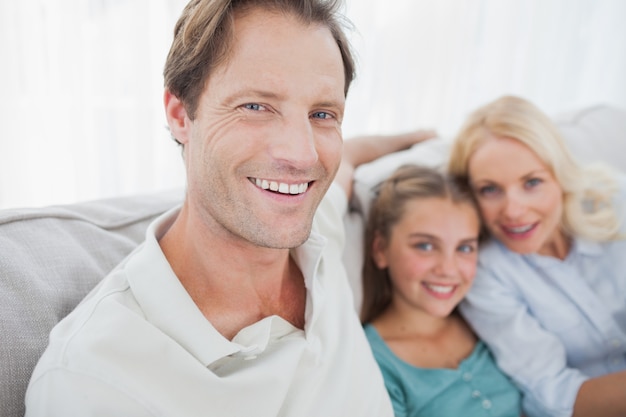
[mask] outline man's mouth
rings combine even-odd
[[[291,184],[281,182],[273,181],[257,178],[249,178],[251,182],[261,189],[268,190],[279,193],[284,194],[296,195],[305,193],[307,191],[309,183],[308,182]]]

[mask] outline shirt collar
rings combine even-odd
[[[222,358],[229,356],[253,356],[264,350],[271,339],[280,337],[300,331],[282,318],[275,316],[267,317],[243,329],[230,341],[221,335],[203,315],[176,276],[161,249],[158,240],[169,229],[180,211],[180,205],[158,217],[147,229],[145,241],[129,259],[125,267],[128,281],[146,319],[188,351],[206,367]],[[318,233],[312,230],[311,237],[302,245],[290,252],[303,274],[307,291],[307,302],[305,315],[308,328],[320,309],[319,305],[313,306],[311,292],[314,287],[320,289],[314,278],[327,240]],[[323,297],[315,297],[316,303],[320,304]]]
[[[602,255],[602,250],[601,243],[578,237],[572,238],[572,242],[570,250],[564,262],[553,257],[545,256],[535,253],[520,255],[525,259],[536,265],[547,267],[556,265],[576,259],[582,256],[588,256],[593,257]],[[494,239],[498,246],[505,252],[511,254],[518,255],[518,254],[510,250],[501,242]]]
[[[324,265],[322,255],[327,243],[327,239],[316,231],[314,227],[307,241],[301,246],[291,250],[291,255],[303,274],[307,291],[305,311],[305,329],[307,333],[316,322],[323,309],[326,298],[324,295],[324,288],[320,280],[315,278],[324,274]]]
[[[161,249],[158,240],[172,224],[178,214],[180,206],[158,217],[148,228],[145,242],[129,260],[126,266],[128,281],[139,304],[147,320],[182,346],[206,366],[221,357],[238,352],[242,347],[229,341],[220,334],[204,316],[193,301],[176,276]]]

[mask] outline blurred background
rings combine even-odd
[[[0,208],[49,205],[165,190],[185,186],[181,152],[168,136],[162,105],[162,70],[175,22],[187,0],[0,0]],[[349,94],[343,129],[346,138],[362,134],[394,133],[422,127],[435,129],[444,137],[452,137],[470,110],[503,94],[516,94],[532,100],[551,116],[589,105],[606,104],[626,108],[626,0],[346,0],[345,13],[354,26],[349,35],[357,56],[357,78]]]

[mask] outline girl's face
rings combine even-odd
[[[491,137],[474,152],[469,161],[469,177],[481,211],[485,225],[491,234],[514,252],[525,254],[530,253],[538,253],[550,256],[562,257],[568,243],[559,226],[563,213],[563,191],[552,172],[529,147],[515,139]]]
[[[389,242],[378,236],[373,240],[373,260],[380,269],[387,268],[392,284],[392,302],[396,307],[418,309],[432,316],[447,317],[467,293],[473,281],[476,269],[479,226],[479,217],[471,203],[460,203],[456,204],[445,198],[414,199],[406,204],[403,218],[392,227]]]

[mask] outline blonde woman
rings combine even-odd
[[[470,185],[480,210],[484,227],[489,239],[481,249],[475,283],[461,307],[461,311],[477,333],[491,348],[500,367],[513,378],[524,393],[524,413],[529,416],[626,416],[626,241],[624,237],[624,202],[626,197],[623,177],[604,167],[582,167],[576,163],[550,119],[530,102],[517,97],[505,96],[473,112],[461,130],[452,148],[449,165],[450,173]]]

